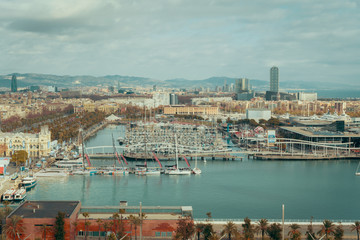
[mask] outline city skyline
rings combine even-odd
[[[162,80],[175,78],[202,79],[213,76],[244,77],[251,79],[269,80],[268,70],[272,66],[277,66],[281,71],[281,82],[307,81],[356,83],[360,75],[358,67],[360,49],[357,44],[360,37],[358,26],[360,22],[359,3],[352,0],[327,2],[297,1],[288,2],[280,0],[270,2],[263,0],[247,2],[229,0],[224,2],[199,0],[195,2],[183,1],[154,1],[150,3],[145,1],[77,1],[74,5],[71,1],[51,2],[40,0],[29,3],[19,0],[14,1],[1,1],[0,6],[3,13],[0,18],[3,23],[0,27],[3,48],[0,74],[21,73],[45,73],[59,75],[116,75],[141,76]]]

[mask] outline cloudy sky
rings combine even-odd
[[[98,76],[115,74],[147,77],[164,80],[174,78],[201,79],[213,76],[244,77],[254,79],[269,80],[269,68],[275,64],[280,70],[280,81],[324,81],[355,83],[360,81],[360,5],[359,0],[158,0],[0,0],[0,7],[0,74],[18,73],[45,73],[63,75],[93,75]]]

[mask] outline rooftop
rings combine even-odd
[[[359,138],[360,136],[360,134],[353,133],[349,132],[335,132],[331,131],[321,130],[317,128],[311,127],[282,127],[280,128],[294,133],[295,133],[308,137],[339,137],[343,138],[345,137],[347,138],[352,137]]]
[[[58,214],[59,211],[65,213],[65,218],[69,218],[80,203],[80,201],[26,201],[13,211],[8,217],[16,215],[21,216],[24,218],[55,218]]]

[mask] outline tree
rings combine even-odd
[[[334,231],[334,240],[342,240],[344,235],[344,231],[342,225],[338,225],[338,227],[337,225]]]
[[[137,240],[137,227],[140,226],[141,222],[141,220],[139,216],[130,215],[128,218],[131,225],[132,226],[134,226],[135,232],[135,240]]]
[[[243,230],[244,239],[247,240],[249,240],[254,239],[254,235],[255,229],[253,225],[252,226],[251,221],[247,216],[244,220],[244,224],[242,224]]]
[[[197,223],[196,225],[195,223],[195,231],[197,235],[197,240],[200,240],[200,236],[204,229],[205,225],[201,223]]]
[[[78,222],[76,221],[71,223],[74,227],[74,240],[76,239],[78,224]]]
[[[300,240],[301,238],[301,234],[299,230],[297,230],[301,228],[300,227],[298,224],[294,223],[295,224],[290,224],[290,232],[289,230],[288,234],[291,240]]]
[[[178,239],[186,240],[191,238],[194,235],[195,231],[195,227],[194,223],[189,216],[185,218],[179,218],[178,222],[177,223],[177,228],[175,231],[175,238]]]
[[[7,236],[16,240],[17,237],[24,232],[23,222],[22,217],[15,215],[13,216],[11,216],[7,221],[5,227],[5,232]]]
[[[332,221],[328,220],[324,220],[323,223],[323,225],[320,231],[318,231],[318,234],[322,235],[325,234],[325,239],[327,240],[329,236],[329,235],[333,235],[334,234],[334,230],[335,226]]]
[[[268,220],[266,219],[260,219],[258,223],[258,226],[256,227],[256,231],[260,231],[261,233],[261,237],[262,235],[261,239],[264,240],[265,233],[267,229],[268,225]]]
[[[107,233],[110,227],[110,226],[109,222],[104,222],[103,227],[104,227],[105,235],[105,240],[107,239]]]
[[[205,240],[209,240],[211,236],[214,232],[213,229],[213,225],[209,223],[207,224],[205,224],[204,227],[203,231],[204,239]]]
[[[65,223],[64,219],[65,217],[65,213],[63,212],[58,212],[58,215],[56,216],[55,227],[55,239],[58,240],[63,240],[65,237],[65,232],[64,227]]]
[[[313,230],[312,221],[313,217],[311,217],[310,224],[309,226],[308,224],[306,235],[306,239],[309,240],[314,240],[315,238],[315,234]]]
[[[353,231],[356,230],[357,234],[357,240],[359,240],[360,225],[360,221],[355,221],[355,223],[353,225],[352,224],[350,228],[352,232]]]
[[[228,234],[228,239],[231,240],[231,235],[234,234],[235,236],[238,231],[235,224],[233,222],[229,221],[225,226],[224,224],[224,228],[221,233],[222,235],[224,234]]]
[[[46,240],[46,237],[48,233],[53,231],[53,230],[52,226],[48,225],[44,223],[44,225],[43,223],[40,227],[40,231],[42,234],[43,240]]]
[[[102,225],[103,220],[99,219],[97,219],[96,222],[98,225],[99,239],[100,240],[101,224]]]
[[[87,239],[87,232],[89,224],[88,223],[87,218],[89,217],[89,213],[87,212],[83,212],[82,214],[85,219],[85,225],[84,223],[85,227],[85,240]]]
[[[281,235],[282,230],[280,224],[276,223],[271,224],[266,230],[268,237],[269,235],[270,239],[275,240],[280,240],[282,237],[282,233]]]
[[[28,157],[28,153],[27,152],[23,150],[18,150],[20,151],[15,151],[13,155],[12,154],[11,162],[15,162],[17,164],[15,165],[23,164],[25,163]]]

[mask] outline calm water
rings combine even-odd
[[[83,205],[118,205],[120,200],[127,200],[130,205],[138,205],[140,201],[145,205],[193,205],[195,217],[200,218],[206,217],[205,212],[212,212],[213,218],[243,218],[247,216],[251,218],[281,218],[281,205],[285,204],[286,217],[294,219],[308,219],[312,216],[316,219],[358,219],[360,212],[358,207],[360,196],[360,177],[356,177],[354,173],[357,166],[357,161],[298,161],[294,162],[286,161],[258,161],[248,160],[229,162],[207,160],[207,163],[197,162],[203,172],[201,175],[181,176],[170,176],[166,175],[156,176],[72,176],[59,180],[40,179],[37,187],[29,193],[28,198],[34,200],[81,200]],[[115,138],[122,134],[121,126],[105,128],[87,142],[86,146],[107,145],[112,145],[111,132]],[[93,160],[94,164],[99,165],[112,164],[112,161]]]

